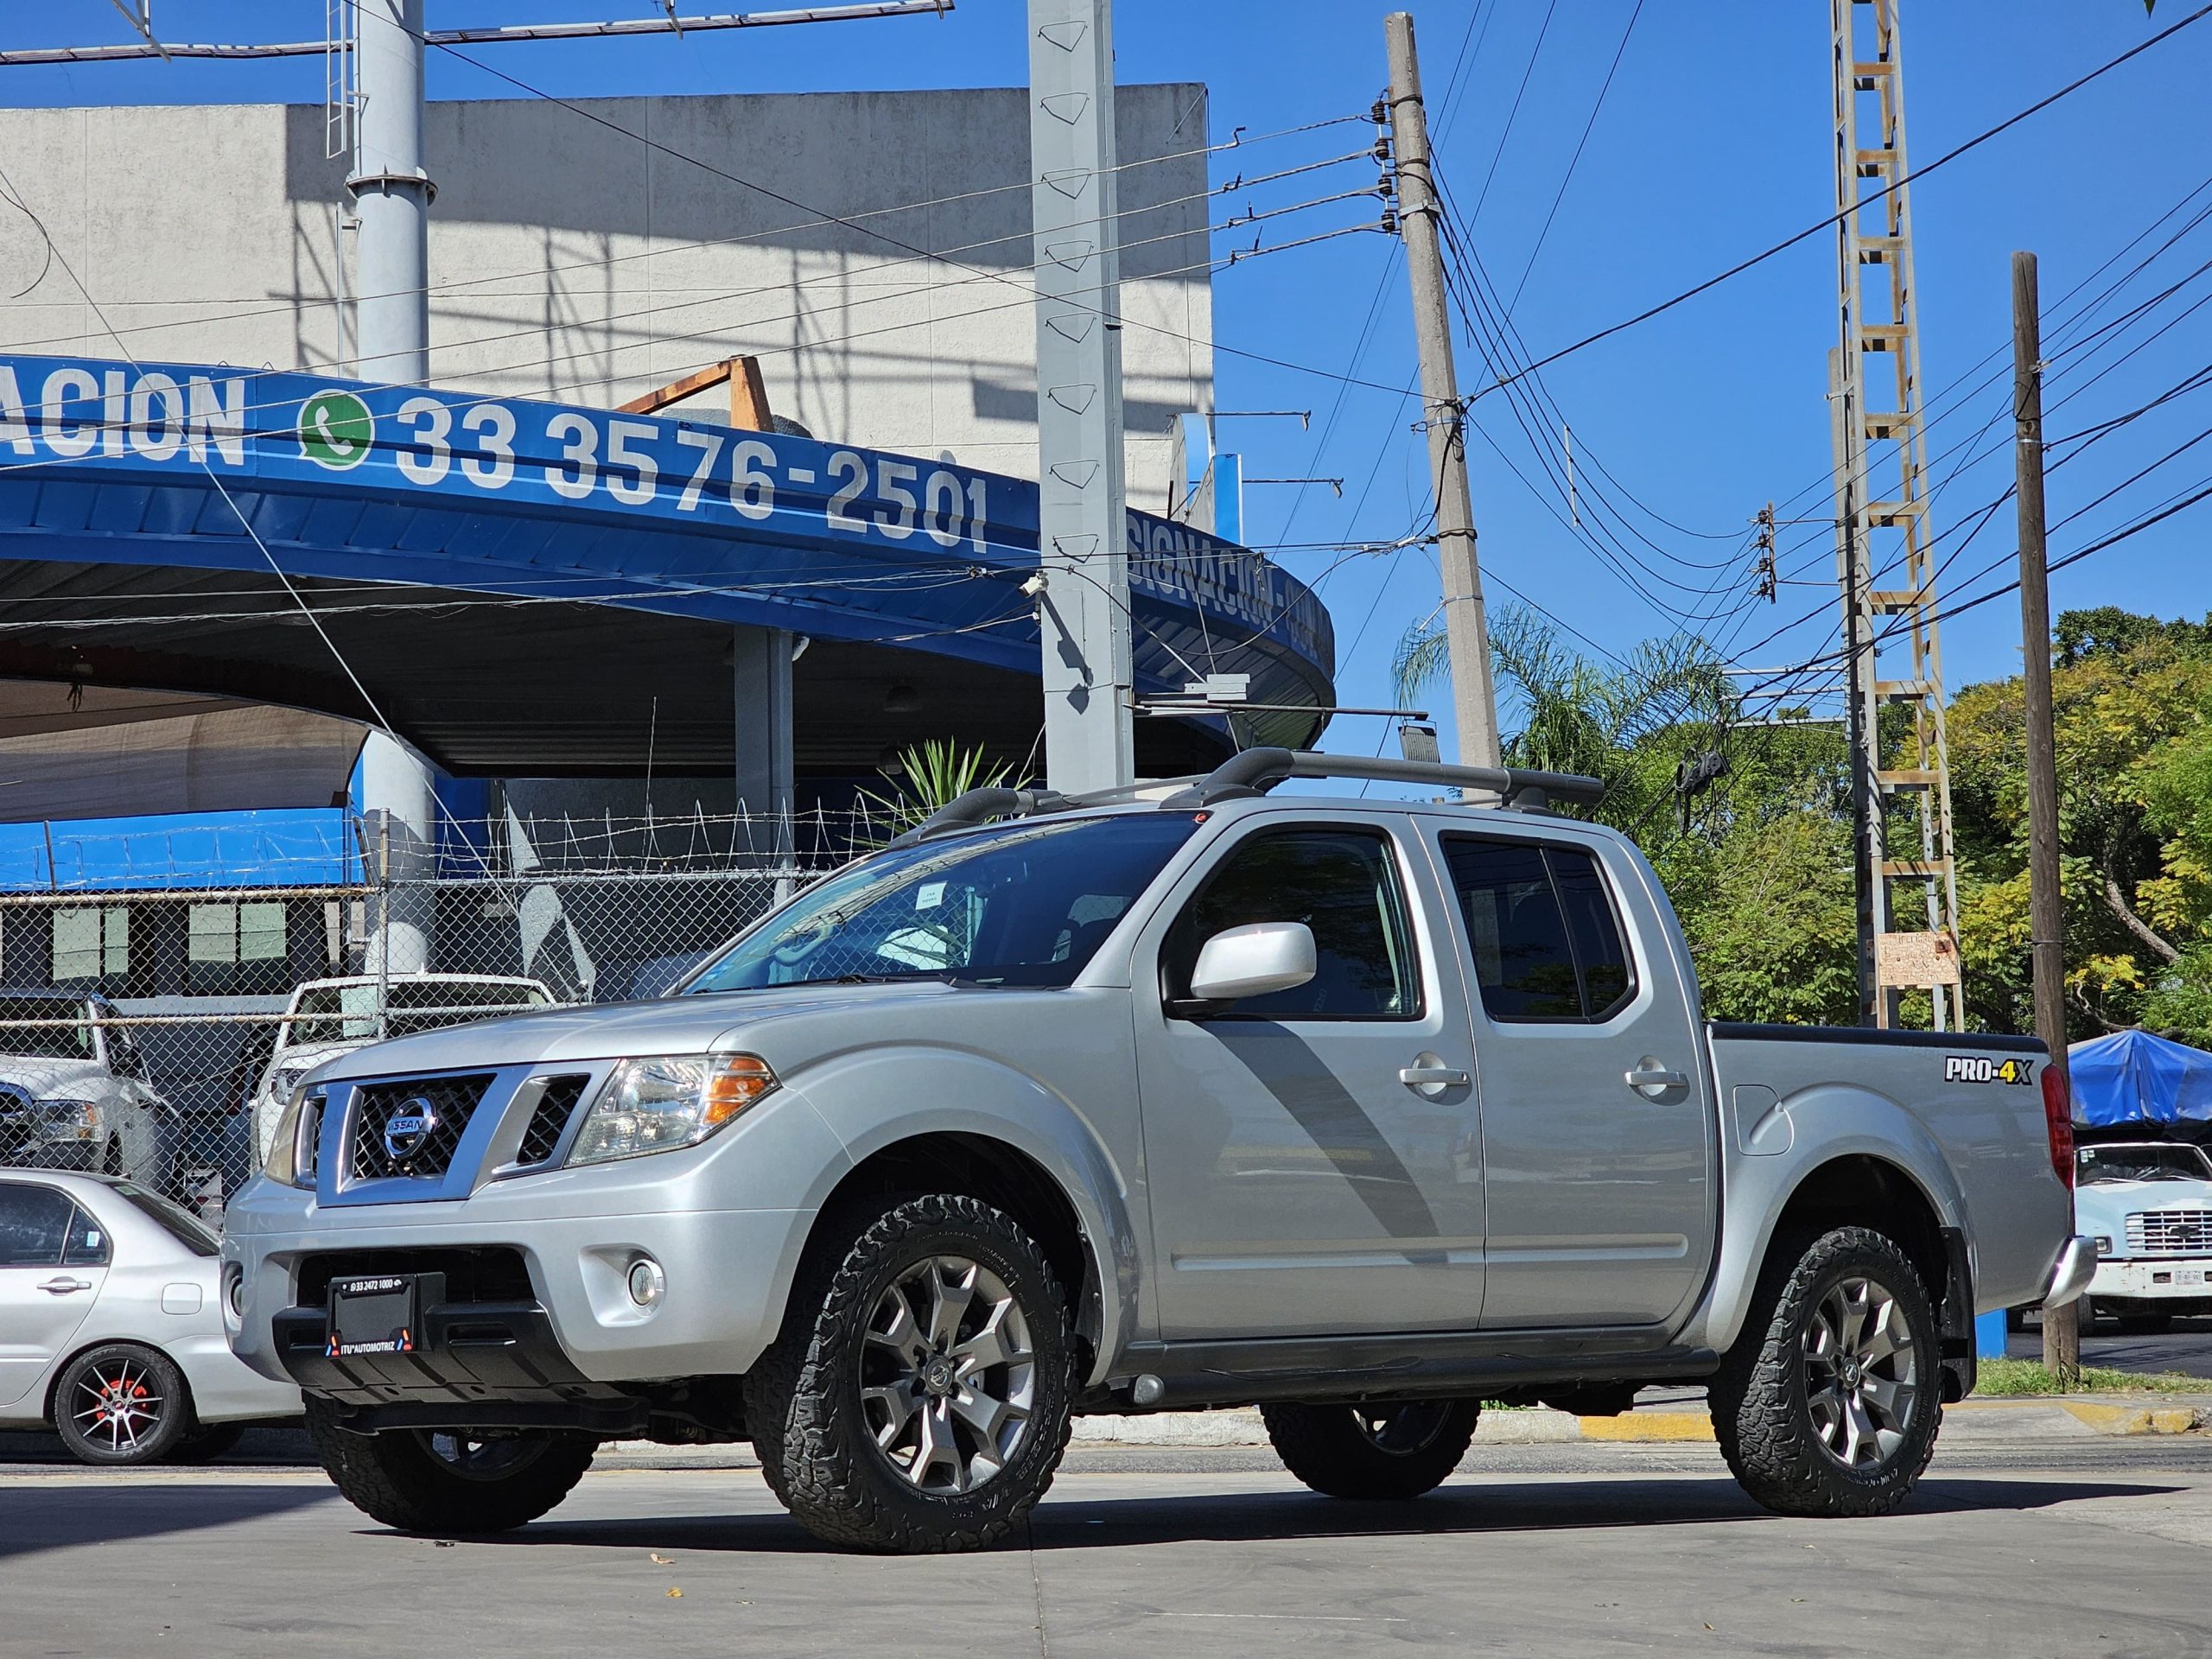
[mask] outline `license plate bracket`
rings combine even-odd
[[[443,1300],[444,1274],[395,1273],[336,1277],[329,1284],[327,1354],[329,1357],[416,1352],[423,1346],[422,1310]]]

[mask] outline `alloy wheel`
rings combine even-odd
[[[119,1455],[137,1452],[158,1434],[166,1416],[167,1401],[155,1390],[156,1380],[144,1362],[120,1357],[79,1380],[71,1408],[73,1421],[84,1442]]]
[[[865,1429],[894,1471],[920,1491],[944,1496],[969,1493],[999,1475],[1026,1440],[1036,1401],[1037,1367],[1027,1319],[1005,1281],[977,1262],[955,1255],[932,1255],[901,1270],[876,1298],[859,1356],[861,1411]]]
[[[1919,1404],[1919,1370],[1910,1328],[1896,1296],[1873,1279],[1857,1274],[1840,1281],[1822,1296],[1803,1335],[1808,1402],[1815,1434],[1829,1457],[1847,1470],[1870,1472],[1886,1463],[1904,1444]]]
[[[1379,1452],[1403,1457],[1423,1449],[1433,1441],[1453,1411],[1453,1402],[1436,1401],[1357,1405],[1352,1408],[1355,1421],[1362,1436]]]

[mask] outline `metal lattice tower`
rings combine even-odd
[[[1859,872],[1861,1019],[1882,1026],[1896,1024],[1897,988],[1916,984],[1931,989],[1936,1029],[1955,1023],[1957,896],[1936,599],[1924,477],[1925,448],[1897,0],[1831,0],[1840,341],[1831,359],[1831,399],[1837,487],[1838,562],[1850,683]],[[1891,703],[1904,704],[1910,717],[1910,766],[1883,765],[1880,712]],[[1892,856],[1897,842],[1916,842],[1914,856]]]

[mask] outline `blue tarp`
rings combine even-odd
[[[2145,1123],[2212,1122],[2212,1053],[2146,1033],[2132,1029],[2069,1046],[2069,1062],[2075,1122],[2092,1127]]]

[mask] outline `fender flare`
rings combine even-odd
[[[1921,1193],[1942,1228],[1960,1230],[1972,1248],[1974,1235],[1962,1192],[1940,1145],[1916,1116],[1891,1098],[1858,1085],[1824,1084],[1800,1090],[1779,1103],[1792,1130],[1790,1149],[1775,1155],[1751,1156],[1728,1152],[1720,1236],[1712,1287],[1682,1339],[1724,1353],[1740,1334],[1758,1278],[1783,1211],[1815,1172],[1840,1160],[1862,1156],[1890,1166]]]
[[[1072,1210],[1094,1278],[1098,1303],[1092,1383],[1102,1381],[1135,1337],[1143,1264],[1127,1182],[1094,1127],[1075,1104],[1026,1073],[972,1052],[917,1043],[851,1051],[810,1067],[785,1085],[804,1099],[843,1147],[845,1160],[818,1173],[801,1204],[817,1217],[838,1184],[865,1160],[901,1142],[937,1135],[964,1135],[997,1141],[1022,1154],[1043,1170]]]

